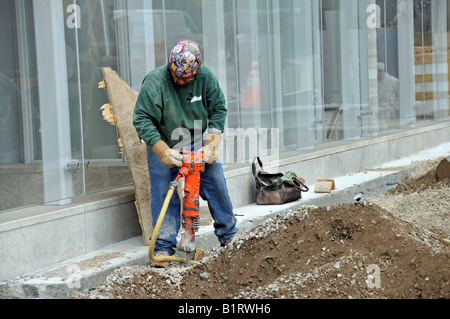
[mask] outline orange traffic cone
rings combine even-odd
[[[249,74],[246,88],[245,89],[242,104],[241,106],[244,108],[259,108],[263,107],[264,102],[262,88],[260,84],[260,74],[257,68],[257,64],[253,62],[252,66],[252,70]]]

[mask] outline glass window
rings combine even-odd
[[[230,133],[226,142],[231,142],[226,154],[230,155],[230,147],[235,147],[236,157],[227,161],[240,163],[252,161],[258,151],[266,153],[272,140],[272,134],[271,130],[274,126],[272,114],[273,110],[273,76],[274,72],[273,57],[273,47],[272,43],[273,35],[270,22],[271,18],[271,12],[267,2],[263,1],[249,0],[251,1],[237,1],[234,5],[234,19],[225,19],[225,28],[231,37],[230,41],[234,41],[234,56],[230,51],[229,60],[231,64],[229,70],[231,75],[235,75],[235,84],[228,87],[228,96],[231,96],[230,102],[228,126]],[[236,72],[231,68],[235,66]]]
[[[20,90],[20,76],[19,53],[19,48],[17,40],[17,34],[15,30],[16,22],[16,18],[14,1],[2,1],[0,4],[0,21],[2,28],[0,34],[0,137],[0,164],[14,164],[23,162],[23,148],[22,127],[23,123]]]
[[[397,1],[383,1],[378,0],[377,3],[380,9],[381,24],[382,28],[377,29],[377,50],[378,56],[377,67],[378,89],[378,100],[379,128],[381,132],[395,126],[393,116],[395,116],[398,123],[399,115],[399,84],[398,55],[398,26]]]
[[[274,61],[280,61],[279,69],[275,68],[275,82],[280,84],[282,94],[280,99],[276,99],[275,108],[277,119],[277,127],[282,127],[281,139],[282,143],[281,150],[300,149],[312,148],[320,134],[316,132],[322,128],[315,125],[322,120],[322,112],[315,109],[314,102],[314,57],[312,35],[312,8],[311,1],[279,1],[280,8],[279,14],[274,21],[274,37],[279,40],[275,43],[279,44],[279,53],[275,49]],[[276,78],[278,73],[280,77]]]
[[[66,44],[67,49],[69,70],[73,70],[69,79],[69,90],[72,114],[71,120],[78,122],[71,126],[73,130],[82,130],[84,158],[88,160],[121,159],[117,143],[118,135],[116,128],[103,120],[99,109],[103,104],[108,103],[107,91],[98,89],[98,83],[103,80],[101,67],[110,67],[117,71],[117,59],[116,26],[117,22],[113,19],[115,4],[115,0],[105,0],[93,1],[81,0],[76,2],[80,11],[80,28],[65,28]],[[64,9],[74,2],[70,0],[64,0]],[[79,105],[81,105],[81,126],[79,121],[80,115]],[[79,135],[73,132],[72,136]]]
[[[449,115],[448,91],[448,57],[447,53],[448,49],[447,24],[447,0],[436,0],[426,4],[427,8],[431,6],[431,20],[432,42],[431,52],[430,52],[425,56],[423,61],[424,67],[431,71],[432,75],[432,80],[430,84],[432,93],[432,96],[428,96],[428,99],[431,99],[432,106],[429,107],[432,111],[434,120],[439,120],[448,119]],[[427,93],[428,89],[426,89],[425,98],[427,98]],[[426,59],[431,57],[431,61]]]
[[[42,202],[43,196],[41,190],[43,185],[42,176],[42,164],[38,162],[42,159],[41,138],[41,127],[36,56],[33,5],[32,0],[24,1],[5,0],[0,2],[0,158],[0,211],[31,204]]]
[[[104,121],[99,107],[109,102],[106,90],[98,89],[103,67],[111,67],[138,92],[146,74],[156,67],[166,63],[169,51],[179,39],[193,39],[203,47],[203,63],[214,72],[225,94],[228,110],[222,157],[223,164],[247,163],[257,156],[310,150],[320,143],[374,136],[413,126],[417,123],[449,119],[449,46],[448,41],[450,0],[265,0],[213,0],[97,0],[21,1],[1,0],[0,8],[0,211],[32,204],[67,204],[72,197],[132,183],[125,159],[119,152],[117,128]],[[377,19],[375,29],[367,24],[368,7],[375,5]]]
[[[321,5],[322,69],[323,97],[325,120],[325,139],[329,141],[345,139],[358,139],[361,134],[361,124],[360,120],[361,110],[361,81],[367,81],[367,78],[361,78],[360,50],[363,46],[360,40],[359,15],[360,2],[356,1],[334,0],[322,0]]]

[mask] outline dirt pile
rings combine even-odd
[[[444,298],[450,298],[450,259],[449,178],[436,184],[435,171],[438,161],[424,161],[402,184],[380,196],[363,202],[327,207],[301,206],[275,218],[269,219],[263,224],[233,241],[225,247],[213,251],[198,265],[186,269],[176,263],[166,270],[147,267],[127,267],[119,268],[109,276],[105,284],[91,291],[86,295],[76,294],[74,298],[244,298]]]

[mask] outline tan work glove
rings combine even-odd
[[[204,144],[204,145],[201,150],[203,152],[203,156],[206,163],[211,164],[212,164],[218,160],[220,154],[219,151],[219,146],[222,140],[222,136],[219,134],[213,134],[209,133],[205,135]]]
[[[152,149],[155,153],[160,159],[163,164],[169,167],[182,167],[183,155],[176,151],[170,148],[169,147],[164,141],[161,140],[159,141],[153,145]]]

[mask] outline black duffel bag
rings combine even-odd
[[[284,174],[280,172],[278,173],[269,173],[264,171],[262,162],[259,157],[256,157],[252,164],[252,171],[255,181],[256,203],[259,205],[278,205],[298,200],[302,197],[301,193],[309,191],[309,188],[304,184],[305,180],[297,175],[295,172],[289,171]],[[257,160],[259,167],[258,171],[255,163]]]

